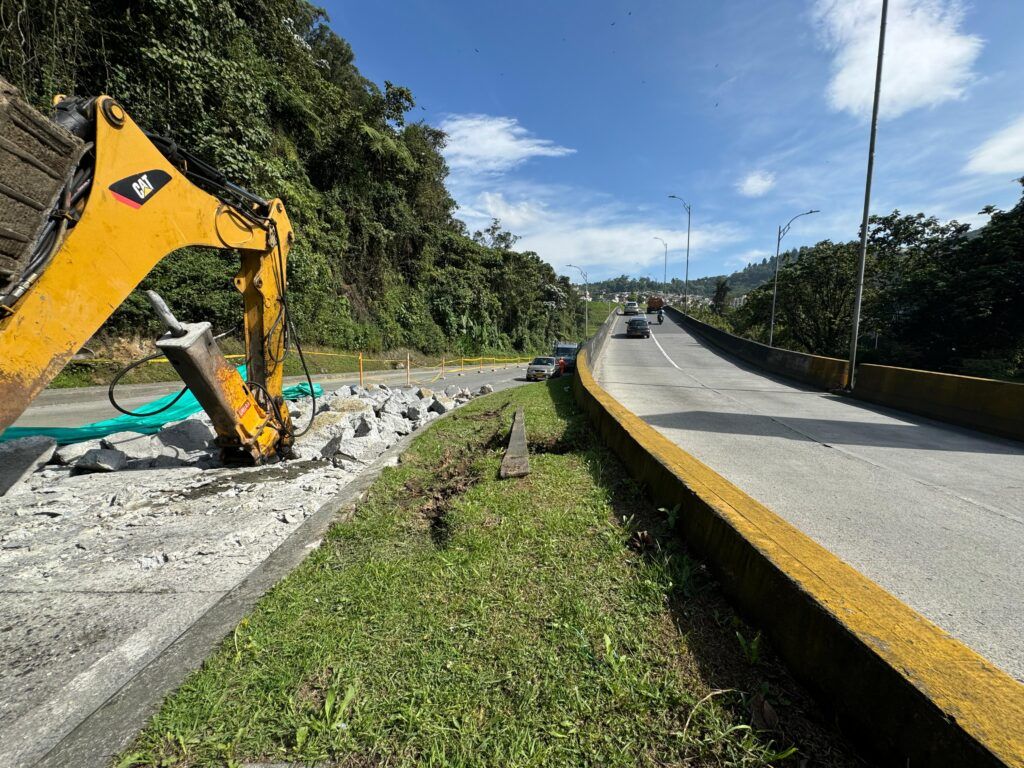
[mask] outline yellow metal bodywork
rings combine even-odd
[[[0,431],[9,426],[86,342],[160,260],[183,246],[201,246],[241,250],[243,264],[234,282],[244,299],[246,341],[250,380],[260,382],[274,399],[281,395],[284,349],[283,293],[288,251],[294,235],[282,202],[274,199],[266,225],[248,220],[237,211],[194,185],[172,165],[115,102],[102,109],[106,96],[96,99],[95,171],[93,185],[78,224],[68,234],[44,272],[0,323]],[[239,418],[239,435],[220,435],[222,440],[256,441],[262,457],[273,455],[278,430],[265,430],[267,417],[246,387],[225,381],[239,410],[252,403]],[[155,170],[166,172],[171,179],[138,208],[123,203],[109,188],[117,181]],[[287,410],[281,403],[282,433],[290,435]]]

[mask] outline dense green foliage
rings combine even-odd
[[[351,47],[328,27],[324,13],[304,0],[133,0],[66,0],[60,3],[0,0],[0,72],[42,109],[54,93],[109,94],[120,100],[140,125],[169,136],[224,171],[229,178],[268,197],[282,197],[299,236],[290,261],[291,302],[304,340],[335,346],[372,349],[410,347],[432,353],[447,349],[539,349],[578,322],[582,304],[570,285],[534,254],[513,252],[514,238],[502,237],[498,227],[473,240],[453,215],[455,205],[445,187],[444,133],[409,116],[415,105],[410,90],[386,82],[382,89],[359,74]],[[143,285],[160,291],[183,319],[210,319],[218,329],[238,324],[241,304],[230,284],[235,262],[232,254],[190,249],[162,262]],[[119,333],[153,327],[149,307],[137,292],[106,326]]]
[[[991,220],[977,231],[956,222],[944,223],[923,214],[904,215],[897,211],[885,217],[871,217],[861,327],[861,360],[944,371],[1010,378],[1024,375],[1024,197],[1011,211],[985,210]],[[823,242],[790,255],[779,272],[775,340],[777,346],[829,355],[847,355],[860,242]],[[735,332],[767,342],[772,300],[772,282],[750,292],[744,305],[727,316]]]

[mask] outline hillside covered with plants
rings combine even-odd
[[[360,75],[351,46],[330,28],[323,12],[304,0],[267,0],[258,4],[236,0],[69,0],[59,3],[0,0],[0,70],[35,106],[46,110],[54,93],[109,94],[121,101],[140,125],[166,135],[260,195],[284,198],[298,236],[289,263],[291,303],[304,342],[338,347],[376,350],[406,347],[429,353],[486,349],[536,350],[576,326],[583,309],[577,293],[534,253],[514,251],[515,239],[496,225],[473,237],[454,216],[456,206],[445,186],[444,133],[413,118],[416,103],[409,89],[387,82],[379,86]],[[239,324],[241,303],[230,283],[238,261],[229,253],[188,249],[162,262],[141,287],[157,289],[184,320],[209,319],[219,331]],[[149,306],[138,290],[106,324],[107,334],[150,332],[156,329]]]

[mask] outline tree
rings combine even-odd
[[[729,282],[727,278],[718,278],[715,287],[714,295],[712,299],[712,309],[715,314],[722,315],[725,311],[728,294],[730,290]]]

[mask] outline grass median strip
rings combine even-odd
[[[205,664],[171,696],[118,765],[233,765],[245,761],[306,761],[335,766],[396,765],[601,765],[858,765],[838,735],[816,722],[811,704],[752,632],[734,617],[701,566],[676,545],[668,531],[672,515],[653,511],[577,410],[564,379],[483,397],[438,423],[414,442],[399,466],[384,471],[350,521],[333,527],[318,550],[262,600]],[[510,420],[517,405],[527,409],[532,472],[527,478],[499,481],[498,470]]]

